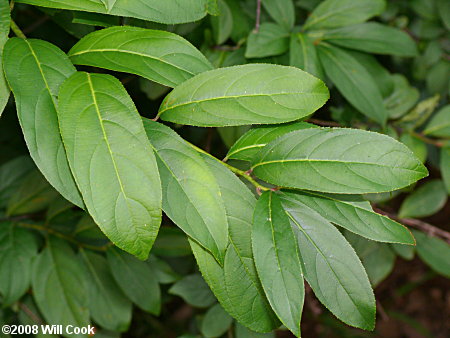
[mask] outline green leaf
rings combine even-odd
[[[304,287],[303,274],[296,239],[290,224],[289,218],[284,211],[278,196],[271,192],[266,192],[259,199],[255,209],[252,232],[252,245],[255,263],[261,283],[271,306],[283,324],[296,336],[300,338],[300,324],[305,292]]]
[[[32,285],[34,298],[39,309],[47,322],[51,325],[71,325],[79,327],[87,326],[89,323],[89,296],[87,290],[87,276],[80,261],[71,248],[66,242],[55,237],[49,237],[46,248],[37,256],[33,262],[32,273]]]
[[[34,167],[34,164],[28,156],[21,156],[13,159],[5,163],[0,166],[0,208],[4,208],[7,204],[9,199],[12,195],[20,186],[23,180],[27,175]]]
[[[228,241],[228,228],[225,208],[220,196],[219,186],[215,178],[198,153],[170,128],[159,123],[145,119],[144,124],[147,135],[155,151],[163,189],[163,209],[170,219],[188,235],[213,254],[221,265],[223,261]]]
[[[238,338],[274,338],[276,337],[274,332],[266,333],[259,333],[250,330],[244,326],[243,326],[236,322],[235,327],[235,337]]]
[[[177,228],[171,227],[162,227],[159,233],[156,241],[151,252],[159,256],[172,257],[178,257],[187,256],[191,254],[190,246],[185,234]]]
[[[163,284],[171,284],[181,278],[171,267],[168,263],[161,259],[151,254],[147,262],[150,267],[152,271],[156,276],[158,283]]]
[[[224,309],[234,317],[239,323],[259,332],[269,332],[279,326],[279,322],[270,307],[259,280],[254,263],[251,245],[251,237],[252,217],[256,202],[255,197],[241,181],[218,161],[204,154],[203,159],[207,162],[218,181],[227,212],[228,218],[230,243],[227,249],[223,268],[219,265],[212,255],[198,245],[193,241],[189,241],[201,272],[203,276]]]
[[[399,74],[392,75],[393,86],[393,90],[388,97],[384,98],[384,105],[388,112],[389,118],[393,119],[397,119],[401,117],[411,109],[416,104],[420,97],[420,94],[418,90],[410,85],[407,79],[403,75]]]
[[[428,123],[424,131],[424,135],[429,135],[437,137],[445,137],[450,138],[450,105],[446,105],[437,112],[431,119]]]
[[[226,159],[235,159],[248,161],[252,161],[263,147],[264,147],[270,142],[281,136],[296,130],[299,130],[317,127],[315,125],[304,122],[295,122],[276,126],[266,126],[256,127],[250,130],[241,137],[230,149],[227,155]]]
[[[414,246],[410,246],[399,244],[391,244],[391,247],[395,253],[401,257],[406,260],[411,260],[414,258],[415,248]]]
[[[423,165],[405,145],[385,135],[361,130],[340,128],[310,128],[289,133],[271,142],[262,149],[253,163],[253,173],[260,178],[270,183],[281,186],[334,193],[355,194],[390,191],[405,187],[428,175],[427,169]]]
[[[339,28],[327,31],[323,35],[322,39],[339,46],[362,51],[369,53],[393,55],[408,57],[417,56],[417,50],[416,44],[408,34],[398,29],[389,26],[374,22],[368,22]]]
[[[218,304],[214,304],[206,313],[202,321],[200,329],[203,336],[207,338],[218,337],[222,336],[228,330],[232,323],[232,317]]]
[[[227,0],[227,3],[231,11],[233,19],[233,28],[231,33],[231,37],[234,42],[239,43],[245,39],[246,39],[251,30],[254,28],[254,24],[248,14],[243,9],[241,0]]]
[[[146,136],[141,119],[131,99],[122,85],[117,79],[109,75],[93,74],[78,72],[69,78],[61,87],[59,98],[59,115],[60,127],[70,166],[87,207],[92,217],[106,235],[118,246],[142,259],[146,259],[156,237],[161,220],[161,187],[154,154]]]
[[[2,305],[5,307],[11,305],[24,295],[28,288],[30,288],[32,259],[37,255],[38,248],[36,239],[31,232],[11,223],[0,223],[0,293],[2,297]]]
[[[446,188],[442,180],[435,179],[429,181],[422,185],[412,193],[403,201],[398,214],[400,218],[417,218],[426,217],[434,214],[444,207],[448,198]]]
[[[309,16],[303,28],[305,30],[307,29],[330,28],[346,26],[363,22],[374,16],[381,14],[385,8],[385,0],[360,0],[356,1],[352,0],[327,0],[320,3]]]
[[[301,69],[321,79],[325,79],[323,69],[318,56],[317,51],[312,38],[305,34],[301,33],[296,33],[291,35],[290,46],[289,50],[290,54],[290,65]]]
[[[127,330],[131,321],[132,307],[131,303],[122,292],[116,283],[109,269],[107,261],[104,257],[89,251],[80,250],[80,254],[88,276],[89,308],[93,320],[102,327],[109,330],[123,332]]]
[[[18,38],[10,38],[4,47],[4,69],[6,77],[14,95],[20,124],[31,156],[39,169],[50,183],[64,197],[74,204],[80,207],[84,206],[81,196],[77,188],[68,164],[58,125],[57,106],[56,98],[58,94],[60,85],[71,75],[75,72],[75,68],[64,53],[57,47],[47,42],[40,40],[26,40]]]
[[[369,202],[364,200],[361,196],[355,195],[336,195],[299,191],[294,192],[285,192],[285,195],[299,203],[303,204],[319,213],[323,218],[352,232],[359,235],[375,241],[394,243],[400,243],[414,245],[415,241],[410,232],[406,227],[388,218],[373,211]]]
[[[211,64],[194,46],[180,36],[169,32],[126,26],[116,26],[91,33],[84,37],[69,51],[70,60],[76,64],[94,66],[138,75],[161,84],[172,87],[176,86],[195,75],[202,72],[212,69]]]
[[[318,79],[296,68],[267,64],[248,64],[244,65],[218,69],[202,73],[185,82],[173,90],[164,100],[159,110],[159,114],[163,120],[176,123],[200,126],[231,126],[236,125],[280,123],[293,121],[309,115],[326,103],[329,97],[329,93],[324,83]]]
[[[450,245],[442,240],[435,237],[431,237],[421,232],[417,231],[412,231],[417,241],[417,245],[416,249],[418,254],[421,259],[435,271],[440,274],[450,279],[450,260],[447,258],[450,257]]]
[[[342,49],[321,44],[318,47],[318,53],[326,74],[333,82],[344,97],[356,108],[363,114],[381,124],[385,124],[387,117],[387,112],[384,108],[382,97],[380,92],[374,80],[364,67],[364,66],[348,53]]]
[[[72,23],[74,24],[78,24],[94,26],[103,27],[109,27],[116,26],[120,25],[120,17],[103,14],[86,12],[72,11],[73,16]]]
[[[446,60],[440,60],[439,62],[432,66],[427,73],[426,78],[427,89],[430,94],[439,94],[445,96],[449,89],[450,69],[450,63]]]
[[[442,148],[440,154],[440,166],[442,178],[449,196],[450,194],[450,148]]]
[[[250,126],[244,126],[246,125],[242,126],[237,126],[225,127],[217,128],[217,130],[223,142],[227,148],[231,148],[235,142],[247,132],[251,129]]]
[[[197,21],[204,17],[206,14],[208,0],[185,0],[181,1],[175,0],[115,0],[78,0],[75,2],[63,0],[17,0],[17,2],[46,7],[72,10],[81,11],[94,12],[119,16],[131,17],[156,22],[170,24],[176,24]],[[105,6],[106,1],[109,7]]]
[[[450,31],[450,8],[448,5],[447,0],[436,0],[436,2],[437,10],[441,18],[443,24],[444,24],[448,31]]]
[[[8,85],[4,76],[3,67],[2,56],[3,52],[3,48],[5,44],[8,39],[10,28],[10,6],[8,0],[0,0],[0,118],[8,101],[10,94],[10,90]]]
[[[178,281],[167,291],[171,294],[179,296],[187,303],[193,306],[198,307],[208,307],[215,303],[216,299],[206,283],[200,274],[192,274],[194,275],[189,275]]]
[[[292,0],[262,0],[262,4],[264,8],[273,19],[280,25],[287,30],[292,29],[295,23],[295,11],[294,4]]]
[[[211,22],[213,34],[215,41],[217,45],[223,44],[230,36],[232,32],[233,26],[233,17],[230,8],[224,0],[218,0],[219,15],[211,17]]]
[[[403,133],[400,138],[400,141],[410,148],[418,159],[423,163],[426,161],[428,152],[426,143],[419,138],[413,134],[407,133]]]
[[[299,250],[302,263],[302,267],[305,277],[318,299],[338,318],[349,325],[368,330],[373,330],[375,323],[375,298],[366,273],[358,257],[352,248],[338,230],[316,212],[300,203],[291,199],[287,196],[281,195],[283,206],[290,219],[292,227],[297,236]]]
[[[161,294],[157,279],[154,273],[146,262],[141,261],[130,255],[116,248],[112,247],[107,251],[107,259],[110,269],[115,280],[125,295],[141,309],[155,315],[159,315],[161,306]]]
[[[266,22],[267,23],[262,23],[258,31],[252,31],[249,35],[246,48],[245,55],[246,58],[260,58],[278,55],[285,53],[289,48],[289,32],[287,31],[281,26],[277,24]]]

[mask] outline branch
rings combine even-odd
[[[260,26],[261,6],[261,0],[257,0],[256,13],[256,20],[254,32],[255,30],[256,34],[259,30]]]

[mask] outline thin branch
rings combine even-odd
[[[14,20],[11,19],[10,25],[11,29],[15,34],[18,37],[24,39],[26,39],[26,37],[24,33],[22,31],[17,25]]]
[[[256,20],[254,32],[255,30],[256,34],[259,30],[260,26],[261,8],[261,0],[257,0],[256,13]]]
[[[444,147],[445,143],[445,142],[432,139],[431,139],[420,133],[412,131],[411,134],[426,143],[429,144],[433,145],[437,147]]]
[[[320,126],[331,127],[341,127],[341,124],[340,124],[336,122],[331,121],[327,121],[311,118],[307,120],[307,122],[315,124]]]

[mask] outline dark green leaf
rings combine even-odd
[[[216,299],[200,274],[192,274],[194,275],[189,275],[178,281],[169,289],[169,293],[175,295],[180,296],[184,301],[193,306],[198,307],[208,307],[215,303]]]
[[[2,60],[3,48],[8,38],[9,33],[10,29],[10,8],[8,0],[0,0],[0,117],[8,101],[10,94],[10,90],[3,73],[3,64]]]
[[[175,282],[181,277],[171,268],[169,264],[153,255],[150,256],[147,262],[150,267],[152,271],[156,276],[158,283],[163,284],[169,284]]]
[[[450,196],[450,148],[446,147],[448,148],[442,148],[441,152],[440,153],[440,166],[442,178],[447,191]]]
[[[427,235],[421,232],[417,231],[412,231],[417,241],[417,245],[416,249],[418,254],[423,261],[430,266],[433,270],[446,277],[450,279],[450,260],[448,259],[450,256],[450,245],[439,238],[427,236]]]
[[[424,131],[424,134],[433,136],[438,137],[445,137],[450,138],[450,105],[446,105],[437,112],[432,118],[427,125]]]
[[[313,39],[307,35],[302,33],[296,33],[291,35],[290,46],[289,50],[290,54],[290,65],[301,69],[321,79],[325,79],[322,67],[317,52]]]
[[[391,248],[392,248],[394,252],[404,259],[407,260],[411,260],[414,258],[415,248],[414,246],[411,246],[399,244],[391,244]]]
[[[217,128],[217,130],[226,147],[231,148],[235,142],[247,132],[250,130],[250,126],[244,126],[237,126],[225,127]]]
[[[233,27],[233,17],[230,9],[227,4],[224,0],[218,0],[219,15],[211,17],[211,23],[214,37],[216,44],[220,45],[226,41],[230,37]]]
[[[174,257],[178,257],[187,256],[191,254],[190,246],[185,234],[177,228],[169,227],[162,227],[159,233],[156,241],[151,252],[159,256]]]
[[[287,30],[292,29],[295,23],[295,10],[293,0],[262,0],[262,4],[264,8],[269,14],[278,24],[282,26]]]
[[[10,197],[20,186],[23,180],[27,175],[34,167],[33,163],[28,156],[21,156],[9,161],[5,163],[0,166],[0,209],[6,206]]]
[[[59,117],[60,127],[70,166],[90,214],[106,235],[118,246],[142,259],[146,259],[156,237],[161,220],[161,188],[155,156],[146,136],[141,119],[131,99],[122,85],[117,79],[109,75],[91,74],[79,72],[68,79],[61,88],[59,98]]]
[[[421,186],[407,197],[403,202],[398,213],[400,218],[418,218],[432,215],[444,207],[448,198],[445,186],[442,180],[435,179],[427,182]]]
[[[279,25],[267,22],[268,23],[262,23],[258,31],[252,31],[248,37],[245,55],[246,58],[260,58],[278,55],[285,53],[289,48],[289,32]]]
[[[206,313],[202,321],[201,327],[200,329],[204,337],[209,338],[222,336],[228,330],[232,323],[232,317],[218,304],[214,304]]]
[[[436,2],[437,10],[440,16],[443,23],[449,32],[450,30],[450,7],[448,4],[447,0],[436,0]]]
[[[388,112],[389,118],[394,119],[400,118],[412,108],[416,104],[420,97],[420,94],[418,90],[410,85],[407,79],[403,75],[397,74],[392,75],[393,87],[393,91],[384,100],[384,105]]]

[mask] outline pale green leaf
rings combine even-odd
[[[224,0],[219,0],[218,3],[219,15],[211,17],[211,22],[213,34],[216,44],[220,45],[226,41],[230,36],[232,32],[233,26],[233,17],[230,8]]]
[[[208,338],[219,337],[226,333],[232,323],[232,317],[218,304],[214,304],[206,313],[202,321],[200,329],[204,337]]]
[[[450,148],[446,147],[448,148],[442,148],[440,154],[440,166],[442,178],[449,196],[450,194]]]
[[[318,79],[296,68],[267,64],[249,64],[245,65],[218,69],[202,73],[183,83],[172,91],[166,98],[160,107],[159,114],[164,121],[200,126],[223,126],[278,123],[289,122],[307,116],[325,104],[329,97],[329,93],[324,83]]]
[[[289,133],[271,142],[262,149],[253,163],[253,173],[260,178],[270,183],[281,186],[334,193],[355,194],[390,191],[405,187],[428,175],[427,169],[423,165],[405,145],[385,135],[361,130],[338,128],[310,128]]]
[[[424,134],[433,136],[438,137],[443,137],[450,138],[450,105],[446,105],[437,112],[431,119],[428,123],[424,131]]]
[[[70,60],[76,64],[93,66],[135,74],[164,85],[173,87],[199,73],[212,69],[211,64],[193,45],[183,38],[175,34],[163,31],[153,30],[136,27],[122,26],[116,26],[91,33],[83,38],[69,51]]]
[[[8,0],[0,0],[0,117],[8,101],[10,94],[10,90],[8,85],[4,76],[2,59],[3,49],[4,45],[7,41],[10,29],[10,6]]]
[[[290,45],[289,49],[290,57],[290,65],[301,69],[321,79],[325,79],[324,75],[322,65],[321,65],[313,39],[307,35],[302,33],[296,33],[291,35]]]
[[[295,11],[294,4],[293,0],[262,0],[262,4],[264,8],[269,14],[278,24],[282,26],[287,30],[292,29],[295,23]]]
[[[423,163],[426,161],[428,152],[426,143],[419,138],[413,134],[407,133],[403,133],[400,138],[400,141],[410,148],[418,159]]]
[[[222,265],[228,241],[228,228],[225,208],[221,198],[218,182],[198,153],[170,128],[159,123],[144,119],[144,125],[148,138],[155,151],[163,189],[163,201],[162,206],[164,211],[172,221],[186,233],[213,254]]]
[[[67,153],[69,163],[88,210],[92,217],[106,235],[118,246],[142,259],[146,259],[156,237],[161,220],[161,186],[158,174],[156,160],[150,144],[146,136],[140,116],[125,89],[117,79],[109,75],[91,74],[78,72],[65,81],[60,90],[58,111],[61,133]]]
[[[178,281],[167,291],[171,294],[179,296],[187,303],[193,306],[202,308],[203,307],[208,307],[215,303],[216,299],[208,286],[203,279],[200,274],[194,274],[183,277],[185,278]]]
[[[10,38],[4,47],[4,68],[6,77],[11,87],[15,98],[19,120],[30,154],[37,166],[51,185],[67,199],[77,206],[84,207],[83,201],[70,171],[58,124],[57,107],[56,98],[58,94],[60,85],[70,76],[75,73],[75,69],[65,54],[57,47],[47,42],[40,40],[26,40],[18,38]]]
[[[260,58],[278,55],[285,53],[289,48],[289,32],[279,25],[273,23],[267,22],[261,24],[258,31],[252,31],[249,35],[246,48],[245,55],[246,58]]]
[[[421,232],[417,231],[412,231],[417,241],[417,245],[416,249],[418,254],[421,259],[435,271],[444,276],[450,279],[450,245],[439,238],[427,236],[427,235]]]
[[[417,218],[429,216],[434,214],[445,206],[448,196],[445,186],[442,180],[435,179],[427,182],[411,193],[403,202],[398,213],[400,218]]]
[[[101,1],[104,5],[108,13],[110,13],[110,12],[114,5],[116,1],[117,0],[101,0]]]
[[[255,263],[261,283],[271,306],[281,321],[295,336],[300,337],[300,324],[305,293],[302,269],[297,246],[297,241],[290,224],[289,218],[286,214],[277,195],[271,192],[265,192],[259,199],[255,209],[252,230],[252,245]]]

